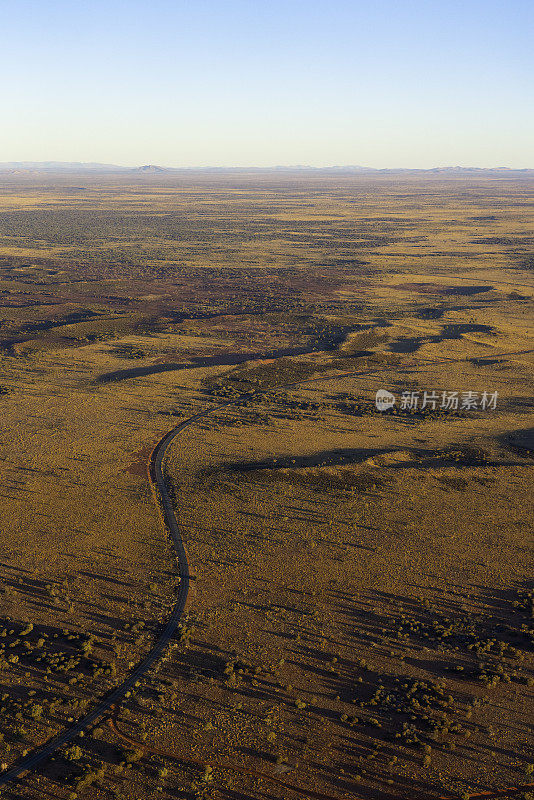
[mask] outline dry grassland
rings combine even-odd
[[[172,651],[124,703],[111,727],[106,720],[38,770],[0,790],[6,798],[214,798],[228,800],[325,797],[334,798],[454,797],[532,782],[531,721],[534,678],[532,612],[532,310],[532,180],[415,178],[384,179],[239,176],[156,177],[132,183],[114,178],[5,179],[0,197],[2,543],[0,615],[0,758],[5,768],[69,723],[126,676],[152,646],[172,607],[177,585],[176,562],[148,486],[145,464],[154,445],[172,427],[208,405],[217,409],[173,440],[165,466],[195,578],[189,613]],[[394,392],[499,392],[496,410],[378,413],[373,398],[380,387]],[[215,408],[245,392],[259,392],[247,402]]]

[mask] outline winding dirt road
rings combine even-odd
[[[149,464],[150,482],[166,525],[173,541],[178,562],[180,584],[175,605],[164,629],[151,650],[122,683],[108,694],[90,711],[75,723],[50,740],[44,745],[18,761],[14,766],[0,774],[0,786],[20,776],[25,772],[34,768],[63,746],[90,727],[105,714],[109,713],[111,707],[118,704],[123,700],[126,693],[134,688],[135,684],[158,660],[171,640],[178,627],[188,599],[190,584],[189,565],[185,548],[164,479],[162,464],[168,446],[183,430],[198,420],[231,403],[224,403],[204,410],[189,418],[173,429],[164,436],[153,451]]]

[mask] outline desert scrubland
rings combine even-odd
[[[129,674],[154,644],[173,607],[178,585],[177,561],[148,480],[147,463],[154,446],[170,429],[207,407],[214,410],[176,436],[165,455],[165,475],[194,576],[187,612],[172,646],[120,705],[44,763],[0,788],[8,798],[214,798],[218,799],[459,797],[534,784],[532,729],[534,679],[532,551],[533,495],[533,180],[529,173],[334,175],[266,172],[133,175],[2,175],[0,183],[0,400],[1,408],[0,760],[5,771],[85,713]],[[394,393],[396,405],[381,413],[374,404],[379,388]]]

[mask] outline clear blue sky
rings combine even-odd
[[[534,167],[534,0],[330,0],[126,0],[0,0],[1,49],[0,161],[27,160],[101,161],[129,165],[153,163],[171,166],[313,164],[359,164],[378,167],[422,167],[454,165]]]

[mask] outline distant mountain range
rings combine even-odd
[[[68,172],[91,171],[97,172],[108,171],[112,172],[123,171],[127,168],[114,165],[89,162],[67,162],[47,161],[39,162],[23,161],[21,162],[0,162],[0,171],[41,172]]]
[[[76,172],[127,172],[150,173],[161,173],[174,170],[169,170],[165,168],[153,165],[146,165],[134,168],[102,163],[90,162],[61,162],[55,161],[35,162],[25,161],[23,162],[0,162],[0,171],[19,172],[63,172],[67,173]]]
[[[67,162],[49,161],[39,162],[23,161],[21,162],[0,162],[0,172],[15,174],[20,173],[111,173],[150,175],[199,172],[226,173],[307,172],[329,174],[404,174],[408,173],[419,174],[483,174],[506,175],[525,174],[534,176],[534,169],[516,169],[508,167],[494,167],[488,168],[455,166],[451,167],[438,167],[427,169],[395,168],[375,168],[352,165],[321,167],[302,165],[266,167],[186,167],[178,168],[149,165],[130,167],[91,162]]]

